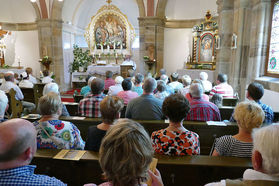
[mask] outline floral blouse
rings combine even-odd
[[[180,156],[187,155],[199,155],[200,153],[200,147],[199,138],[198,134],[195,133],[187,130],[183,132],[170,131],[165,129],[161,129],[163,130],[154,131],[152,134],[152,145],[156,153],[170,155],[176,155]]]
[[[50,121],[42,121],[44,122],[35,121],[34,124],[35,127],[37,132],[37,147],[39,148],[54,149],[70,149],[83,150],[85,145],[85,143],[82,139],[80,135],[80,132],[76,126],[72,123],[67,121],[56,120],[52,120]],[[46,130],[48,134],[45,133]]]

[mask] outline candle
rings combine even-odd
[[[114,49],[115,51],[116,46],[115,41],[113,47]]]
[[[101,58],[101,53],[99,53],[99,58]]]
[[[103,54],[103,45],[101,43],[101,50]]]
[[[212,58],[212,62],[214,62],[215,57],[213,55]]]
[[[116,52],[116,58],[118,58],[118,54]]]

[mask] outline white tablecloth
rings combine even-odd
[[[200,72],[206,72],[208,75],[208,81],[213,82],[215,81],[215,77],[214,75],[215,71],[209,70],[192,69],[191,69],[181,69],[177,70],[178,75],[179,73],[179,78],[180,78],[184,75],[188,75],[193,79],[191,80],[198,79],[199,79],[199,76]]]
[[[4,73],[9,71],[13,71],[13,72],[18,74],[19,75],[26,70],[24,69],[11,68],[7,69],[1,68],[0,71],[0,73]]]
[[[94,74],[105,75],[106,71],[110,71],[108,70],[112,71],[113,74],[120,74],[120,65],[108,65],[104,66],[90,65],[89,67],[88,65],[87,72],[89,74]]]

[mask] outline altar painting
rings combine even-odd
[[[118,49],[122,46],[124,48],[126,48],[126,42],[125,44],[126,38],[126,31],[125,24],[116,16],[112,14],[108,14],[110,15],[105,15],[99,18],[96,24],[94,32],[95,34],[95,39],[97,46],[98,50],[99,49],[101,48],[101,44],[109,44],[110,48],[113,48]]]
[[[212,58],[214,55],[214,46],[215,42],[214,41],[215,39],[213,35],[209,33],[206,33],[201,37],[200,42],[199,59],[200,62],[212,62]]]

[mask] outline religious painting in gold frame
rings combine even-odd
[[[199,62],[212,62],[212,58],[214,61],[215,47],[215,39],[213,34],[209,33],[205,33],[200,37],[199,46]]]

